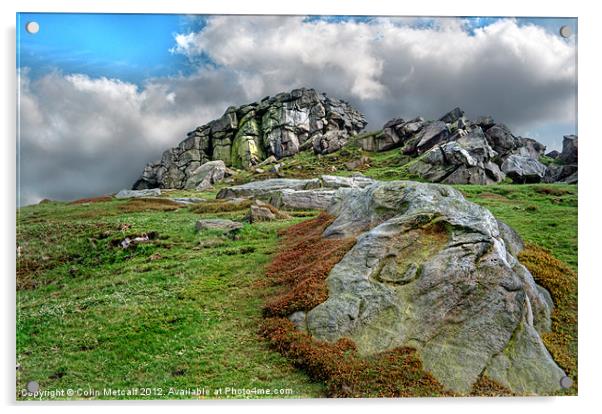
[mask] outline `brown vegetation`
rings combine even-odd
[[[183,206],[170,199],[158,198],[134,198],[129,200],[124,204],[120,205],[120,210],[126,212],[131,213],[147,211],[173,211],[183,207]]]
[[[552,331],[541,335],[544,343],[556,361],[574,382],[573,390],[576,390],[577,368],[577,274],[566,264],[552,256],[550,252],[538,246],[528,244],[524,250],[519,254],[519,259],[529,270],[537,283],[549,291],[554,301],[554,309],[551,317],[552,321]]]

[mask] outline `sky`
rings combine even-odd
[[[17,14],[18,128],[18,205],[28,205],[44,199],[67,200],[110,193],[132,186],[147,162],[159,159],[164,150],[178,144],[190,130],[220,116],[228,106],[236,106],[299,87],[309,87],[346,100],[366,115],[369,130],[380,129],[386,121],[395,117],[436,119],[455,106],[463,108],[470,119],[485,114],[509,126],[516,135],[535,138],[551,149],[560,149],[563,135],[577,133],[577,20],[572,18],[438,17],[304,16],[210,16],[131,14],[22,14]],[[31,21],[39,22],[40,30],[35,34],[26,33],[25,24]],[[568,38],[560,37],[559,28],[567,24],[574,34]]]

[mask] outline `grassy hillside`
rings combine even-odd
[[[100,198],[75,203],[47,202],[19,209],[17,236],[19,251],[17,266],[17,333],[18,391],[32,380],[38,381],[42,389],[112,389],[151,388],[133,396],[76,396],[66,398],[199,398],[195,396],[170,394],[170,388],[181,390],[207,387],[209,393],[221,388],[223,393],[211,397],[262,397],[258,394],[236,395],[225,388],[268,389],[285,397],[315,397],[325,395],[325,386],[293,367],[289,360],[269,348],[258,332],[263,304],[274,293],[265,284],[265,268],[279,247],[278,231],[315,216],[318,212],[295,212],[292,219],[268,223],[246,224],[237,237],[227,237],[218,232],[195,232],[194,222],[201,217],[217,217],[242,220],[247,212],[246,206],[226,212],[218,203],[210,202],[203,208],[183,207],[168,201],[139,200],[131,201]],[[547,249],[573,269],[577,270],[577,187],[572,185],[535,185],[457,186],[469,199],[487,207],[498,217],[514,227],[526,240]],[[305,159],[297,157],[286,168],[306,173],[295,166],[311,162],[317,165],[311,175],[331,166],[322,164],[328,157]],[[152,235],[152,241],[124,250],[118,243],[126,237],[144,234]],[[213,199],[216,192],[199,193],[172,190],[167,197],[198,196]],[[347,154],[336,154],[339,167]],[[378,154],[383,163],[391,154]],[[576,342],[570,358],[576,359]]]

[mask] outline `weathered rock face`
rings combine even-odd
[[[490,184],[502,181],[506,177],[494,160],[497,154],[490,146],[481,128],[477,127],[464,135],[460,136],[454,141],[450,141],[432,148],[414,163],[408,167],[408,171],[429,181],[450,184]]]
[[[199,167],[209,161],[222,160],[225,165],[246,168],[259,164],[263,160],[272,156],[278,159],[293,155],[304,149],[312,149],[321,154],[336,151],[346,144],[349,138],[364,128],[366,123],[363,115],[344,101],[321,94],[312,89],[296,89],[288,93],[283,93],[246,105],[228,108],[222,117],[198,128],[188,133],[188,137],[177,146],[165,151],[160,161],[149,163],[145,168],[141,177],[134,185],[134,189],[155,188],[185,188]]]
[[[578,137],[575,135],[568,135],[563,137],[563,147],[561,152],[558,157],[559,159],[567,164],[577,164],[578,160]]]
[[[545,394],[558,390],[564,373],[556,364],[542,343],[540,334],[550,328],[550,314],[553,306],[549,294],[535,283],[530,273],[515,257],[522,248],[522,241],[511,228],[497,221],[489,211],[464,199],[457,190],[443,185],[399,181],[384,183],[377,182],[365,187],[344,187],[337,190],[328,211],[338,217],[325,232],[324,237],[357,237],[357,243],[333,269],[327,279],[329,298],[306,314],[290,315],[313,336],[321,340],[334,341],[342,337],[350,337],[357,345],[359,352],[367,355],[401,346],[415,347],[427,368],[446,388],[466,394],[482,373],[515,392]]]
[[[546,167],[538,161],[532,158],[524,156],[512,154],[505,159],[501,167],[502,171],[515,182],[520,183],[536,183],[542,180],[546,171]]]
[[[223,188],[217,195],[217,199],[234,199],[244,197],[268,201],[273,207],[291,210],[298,209],[315,209],[326,210],[344,190],[355,188],[363,188],[371,185],[376,181],[358,174],[351,177],[341,177],[324,175],[317,179],[271,179],[253,182],[236,186]]]
[[[221,181],[224,179],[226,172],[226,167],[223,161],[219,160],[217,161],[211,161],[201,165],[191,172],[184,185],[184,189],[196,189],[201,191],[212,187],[212,185]]]
[[[428,181],[452,184],[491,184],[500,182],[508,176],[518,183],[542,181],[546,168],[538,159],[545,151],[545,146],[533,139],[514,136],[507,126],[497,123],[490,117],[480,117],[475,121],[467,120],[461,108],[455,108],[437,121],[425,121],[420,117],[407,122],[402,119],[393,119],[384,125],[382,132],[368,135],[358,140],[363,149],[369,151],[383,151],[399,147],[402,152],[418,159],[408,165],[408,173]],[[503,166],[508,157],[523,157],[510,160],[506,165],[511,173],[504,170]]]

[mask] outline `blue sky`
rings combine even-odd
[[[59,69],[67,73],[81,73],[96,77],[103,76],[138,83],[149,77],[163,76],[190,72],[191,68],[186,57],[168,52],[173,45],[173,37],[175,33],[192,29],[192,24],[188,24],[188,19],[178,15],[164,14],[71,14],[49,13],[23,13],[18,16],[19,66],[31,68],[33,76],[39,76],[50,70]],[[40,25],[40,31],[34,35],[27,33],[24,25],[29,21],[37,21]]]
[[[576,35],[562,40],[558,28],[567,24],[577,33],[577,19],[463,17],[459,18],[437,18],[349,16],[199,16],[160,14],[91,14],[25,13],[17,15],[17,65],[20,70],[19,153],[20,204],[30,204],[45,198],[66,200],[113,192],[132,186],[147,162],[158,159],[164,150],[178,144],[190,130],[222,115],[225,109],[299,87],[311,87],[349,102],[367,116],[368,130],[380,129],[385,122],[395,117],[436,119],[456,106],[463,108],[470,119],[487,114],[508,125],[515,134],[535,138],[552,149],[560,149],[563,135],[576,133]],[[24,31],[27,21],[39,22],[40,30],[35,36]]]
[[[17,18],[17,33],[19,48],[17,67],[29,67],[34,78],[56,68],[66,73],[81,73],[96,77],[105,76],[139,84],[151,77],[190,74],[201,63],[213,63],[205,55],[191,64],[189,57],[169,52],[174,47],[174,36],[178,33],[187,33],[202,30],[206,20],[205,16],[188,16],[172,14],[114,14],[18,13]],[[569,25],[576,34],[578,22],[573,18],[516,18],[520,25],[536,24],[555,34],[561,25]],[[307,16],[306,21],[320,20],[336,23],[351,21],[368,22],[376,18],[372,16]],[[466,27],[470,32],[499,21],[502,17],[462,17],[466,22]],[[436,24],[436,18],[416,18],[409,26],[428,29]],[[40,23],[41,30],[35,36],[26,32],[25,25],[29,20]]]

